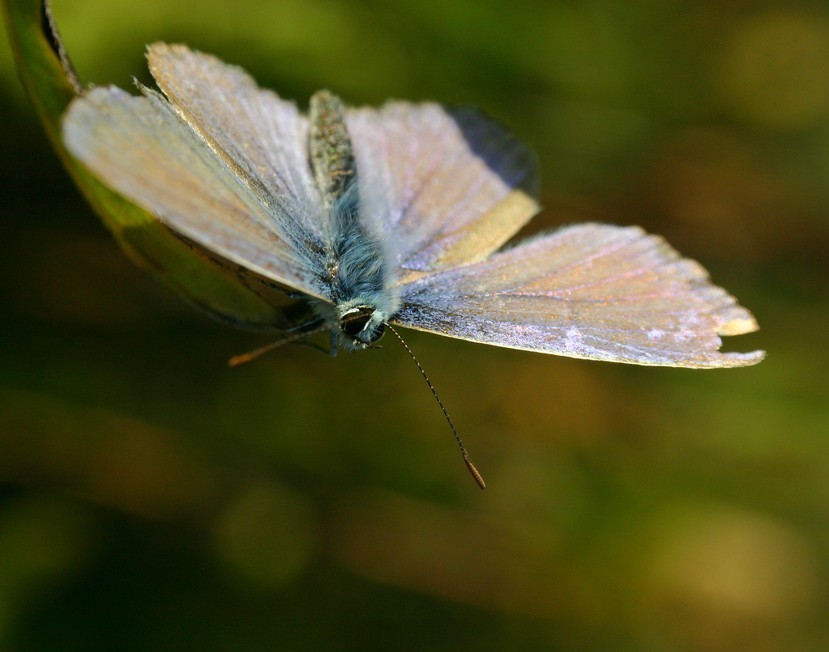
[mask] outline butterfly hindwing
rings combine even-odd
[[[418,104],[391,102],[379,109],[355,109],[348,114],[348,127],[352,138],[360,184],[361,215],[372,231],[383,236],[389,261],[398,268],[398,283],[458,265],[481,260],[500,247],[537,212],[537,173],[534,155],[500,125],[473,109],[450,109],[434,103]]]

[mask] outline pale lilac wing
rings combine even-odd
[[[108,185],[182,234],[208,249],[273,281],[324,299],[328,299],[319,258],[307,246],[308,235],[284,227],[279,208],[267,205],[257,191],[249,186],[236,170],[192,129],[175,109],[157,93],[146,91],[144,97],[131,96],[118,88],[95,88],[72,102],[63,122],[64,141],[69,151]]]
[[[147,55],[149,68],[158,86],[187,122],[236,172],[267,203],[280,227],[287,232],[299,234],[306,239],[319,238],[326,214],[310,171],[308,159],[308,121],[292,102],[281,99],[271,91],[259,88],[253,78],[239,67],[226,64],[213,56],[190,50],[186,46],[155,43],[148,47]]]
[[[640,364],[703,368],[743,366],[759,362],[765,353],[720,353],[721,335],[739,335],[758,329],[753,316],[722,289],[710,283],[707,272],[697,263],[682,257],[660,237],[645,234],[640,228],[583,223],[532,239],[475,264],[451,270],[418,280],[403,288],[403,307],[393,321],[403,326],[482,343],[574,357]]]
[[[386,255],[398,269],[398,279],[401,284],[414,278],[485,258],[512,237],[538,210],[536,161],[533,154],[504,128],[472,109],[451,110],[436,104],[415,104],[391,102],[379,109],[353,109],[347,116],[347,125],[352,139],[359,182],[361,219],[386,247]]]

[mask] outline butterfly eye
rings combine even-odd
[[[344,314],[340,321],[340,328],[346,335],[353,339],[355,338],[364,330],[374,314],[374,309],[369,307],[358,307]]]
[[[383,337],[385,330],[385,324],[380,323],[374,330],[370,337],[369,343],[373,343],[379,341]]]
[[[385,329],[384,324],[379,321],[375,308],[371,306],[358,306],[345,313],[340,319],[339,325],[342,332],[357,344],[372,344],[377,341],[383,336]]]

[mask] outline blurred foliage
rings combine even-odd
[[[829,10],[823,2],[608,1],[378,0],[167,0],[54,0],[56,19],[82,80],[130,87],[131,75],[148,82],[142,51],[148,41],[182,41],[249,69],[261,83],[303,103],[316,88],[331,87],[356,105],[397,97],[479,105],[513,128],[542,158],[544,212],[530,230],[586,219],[642,224],[701,262],[757,316],[763,330],[729,345],[742,350],[766,348],[770,357],[756,368],[716,372],[639,368],[533,355],[412,333],[407,337],[440,391],[490,486],[480,494],[465,472],[441,416],[405,353],[390,340],[382,351],[328,358],[304,347],[288,347],[247,368],[227,369],[225,359],[267,341],[217,324],[175,299],[124,256],[77,193],[53,153],[17,83],[8,47],[0,52],[2,204],[0,422],[0,650],[338,650],[818,651],[829,648],[829,342]]]

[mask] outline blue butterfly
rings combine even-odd
[[[720,336],[744,334],[758,329],[754,317],[724,290],[712,284],[700,264],[682,257],[661,238],[634,228],[591,223],[573,225],[505,247],[508,240],[538,212],[536,158],[514,136],[477,111],[391,101],[379,109],[351,109],[326,90],[312,96],[308,117],[270,91],[260,89],[246,72],[180,45],[153,44],[148,50],[149,66],[161,92],[142,87],[139,98],[113,87],[94,88],[73,101],[64,119],[63,136],[69,151],[106,183],[194,243],[305,300],[311,316],[296,326],[299,336],[327,328],[341,347],[352,350],[371,348],[387,328],[400,326],[482,343],[574,357],[639,364],[702,368],[734,367],[759,363],[765,352],[722,353]]]

